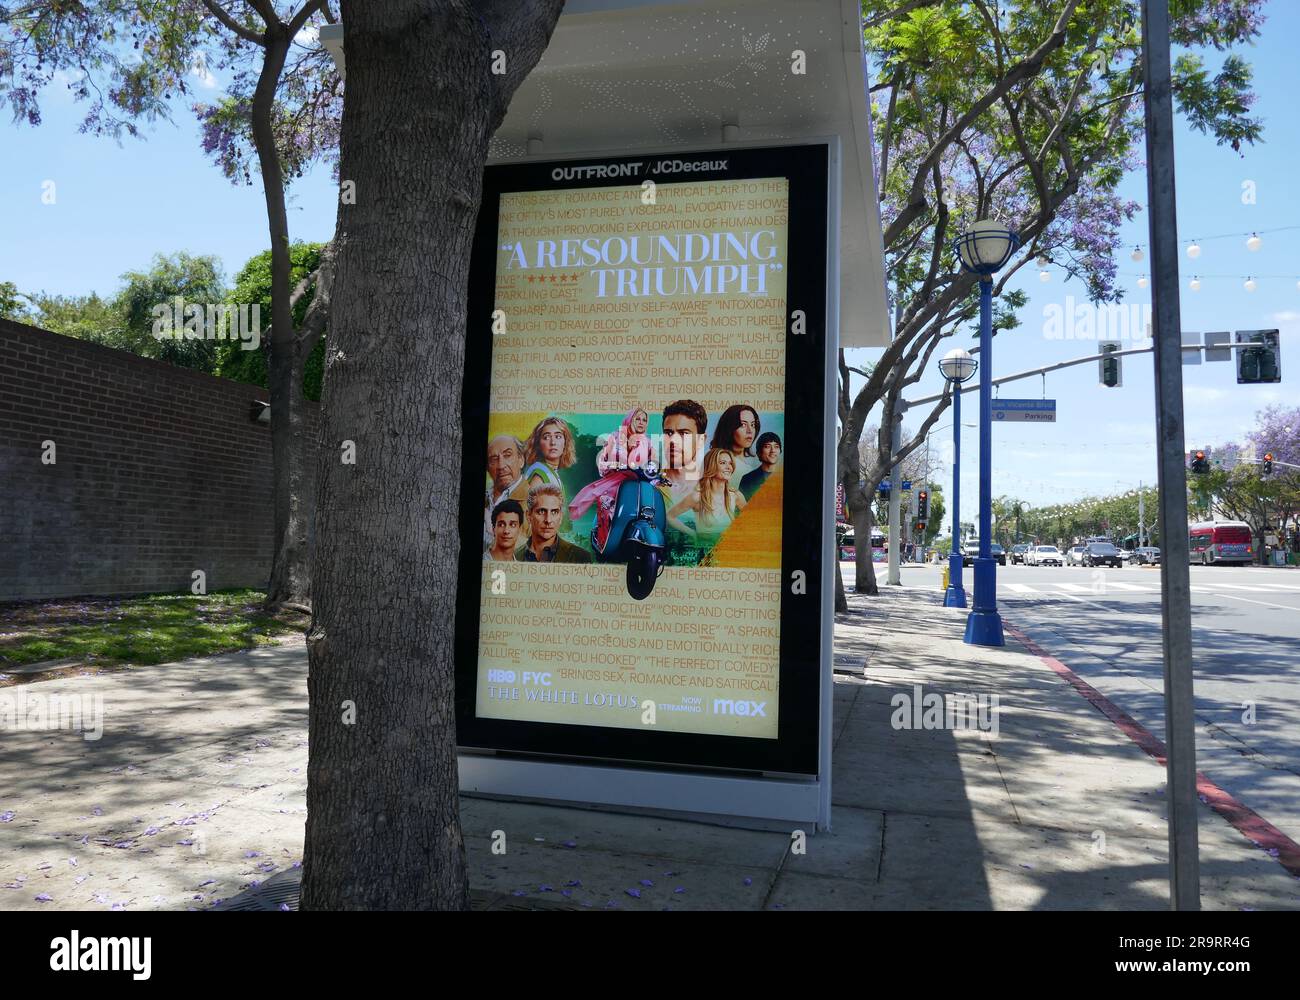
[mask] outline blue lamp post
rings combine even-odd
[[[963,559],[959,550],[960,526],[960,462],[961,420],[960,409],[961,385],[973,376],[979,366],[971,354],[962,348],[954,348],[941,359],[938,366],[944,378],[952,384],[953,398],[953,428],[952,543],[949,561],[949,584],[944,596],[944,606],[963,608],[967,606],[966,595],[962,585]]]
[[[968,617],[965,638],[966,643],[988,646],[1005,645],[1002,623],[996,604],[996,563],[991,556],[991,425],[992,374],[991,353],[992,327],[992,275],[1003,267],[1019,245],[1019,237],[996,221],[986,219],[975,222],[969,231],[954,242],[954,248],[964,269],[980,277],[980,473],[979,552],[974,562],[974,606]]]

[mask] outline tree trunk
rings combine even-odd
[[[836,584],[835,589],[835,613],[847,613],[848,609],[846,594],[843,579],[842,570],[839,559],[839,549],[837,544],[834,552]]]
[[[855,588],[857,593],[872,596],[878,596],[879,592],[874,569],[873,551],[871,543],[871,532],[874,522],[870,504],[849,511],[856,540],[855,551]]]
[[[310,594],[293,592],[292,582],[305,576],[301,562],[292,570],[284,564],[287,556],[298,554],[294,542],[301,530],[295,516],[294,480],[301,481],[303,452],[301,446],[301,363],[295,358],[291,295],[291,264],[283,175],[272,123],[275,95],[291,42],[286,25],[276,22],[267,24],[265,52],[251,110],[251,129],[264,188],[271,248],[271,343],[268,380],[271,410],[274,545],[266,605],[274,608],[286,601],[306,602]]]
[[[286,604],[308,606],[311,600],[310,571],[311,545],[314,533],[311,529],[315,511],[316,481],[314,442],[307,429],[307,403],[303,391],[305,352],[296,337],[280,353],[290,352],[289,377],[290,385],[281,392],[287,392],[287,438],[274,462],[276,523],[283,521],[283,533],[278,540],[265,603],[268,608],[277,608]],[[272,393],[272,420],[276,419],[275,393]]]
[[[489,138],[503,116],[513,90],[541,56],[559,13],[560,0],[511,5],[391,0],[343,2],[348,78],[341,133],[341,178],[355,182],[358,204],[340,206],[334,298],[326,359],[309,655],[310,740],[302,909],[468,909],[468,872],[459,818],[453,666],[459,539],[460,427],[468,268]],[[511,78],[491,75],[492,49],[509,54]],[[355,466],[339,461],[343,441],[355,442]]]

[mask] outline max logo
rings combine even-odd
[[[758,702],[743,700],[738,701],[727,699],[714,699],[712,708],[713,714],[721,714],[754,717],[766,717],[765,710],[766,702]]]

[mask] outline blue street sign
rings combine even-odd
[[[902,483],[902,490],[906,492],[912,489],[912,483],[908,480],[904,480]]]
[[[993,422],[1056,422],[1056,400],[1010,399],[995,399],[991,401],[992,417]]]

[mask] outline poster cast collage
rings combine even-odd
[[[651,462],[661,470],[658,486],[664,500],[670,544],[670,565],[698,565],[774,474],[781,460],[782,438],[774,429],[765,430],[758,409],[745,404],[730,405],[718,416],[709,435],[709,414],[699,402],[682,398],[653,415],[644,407],[633,407],[615,427],[611,415],[548,415],[538,420],[525,441],[511,433],[496,433],[488,443],[483,532],[484,561],[592,563],[592,533],[602,540],[609,527],[619,486]],[[769,415],[768,424],[782,424],[779,416]]]

